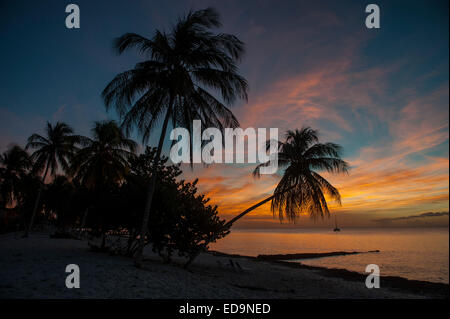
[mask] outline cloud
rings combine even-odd
[[[379,222],[387,222],[403,220],[407,220],[425,218],[436,217],[445,216],[449,216],[449,212],[427,212],[418,215],[414,215],[398,217],[388,218],[375,219],[372,221]]]
[[[53,113],[52,118],[54,122],[61,121],[64,112],[66,108],[66,105],[61,105],[63,106],[58,107],[57,111]]]

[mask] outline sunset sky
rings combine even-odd
[[[112,39],[130,31],[151,37],[155,28],[166,29],[188,10],[213,6],[220,12],[224,26],[220,31],[235,34],[246,44],[246,53],[239,70],[248,80],[250,88],[248,103],[239,102],[232,109],[244,129],[248,127],[278,127],[281,135],[285,130],[309,126],[319,129],[323,141],[340,143],[344,148],[344,159],[351,164],[350,174],[341,176],[323,175],[340,190],[343,200],[341,207],[331,203],[332,212],[336,213],[341,226],[425,226],[448,225],[449,195],[449,82],[448,1],[169,1],[74,1],[81,9],[81,29],[68,30],[64,26],[66,1],[19,1],[1,1],[0,8],[0,33],[3,45],[0,54],[0,151],[5,151],[12,142],[24,145],[29,135],[42,129],[46,121],[64,121],[73,126],[77,133],[88,135],[93,121],[118,117],[112,112],[107,113],[100,96],[102,90],[115,74],[130,68],[143,59],[133,51],[119,57],[112,52]],[[216,164],[209,167],[198,165],[191,171],[184,166],[186,180],[199,177],[199,187],[219,208],[223,217],[228,218],[271,194],[280,177],[276,174],[255,179],[250,175],[255,166],[246,164]],[[274,218],[266,204],[238,222],[237,227],[293,227]],[[365,5],[375,3],[381,7],[381,29],[365,28]],[[331,227],[332,219],[314,223],[306,216],[299,219],[296,226]],[[160,133],[156,130],[149,143],[154,146]]]

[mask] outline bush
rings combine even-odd
[[[89,235],[100,239],[99,246],[90,241],[91,250],[133,256],[136,251],[141,222],[148,191],[148,187],[153,169],[153,161],[157,151],[153,148],[147,148],[145,153],[129,160],[129,171],[121,183],[89,189],[64,176],[58,176],[44,188],[41,203],[45,214],[39,214],[39,219],[45,219],[58,228],[51,238],[73,238],[74,230],[88,230]],[[227,235],[229,231],[225,227],[225,221],[219,217],[217,207],[209,205],[204,195],[198,194],[197,181],[191,183],[177,180],[182,173],[179,165],[167,165],[168,158],[163,158],[158,165],[157,183],[152,204],[146,242],[166,262],[170,262],[174,252],[186,259],[185,267],[189,265],[201,252],[207,250],[209,244]],[[38,180],[28,192],[24,192],[24,200],[19,210],[30,211],[39,185]],[[116,234],[119,238],[113,243],[107,239],[112,234]]]
[[[208,250],[209,244],[214,242],[221,238],[225,237],[230,231],[225,226],[225,221],[218,216],[217,206],[206,205],[210,199],[205,199],[204,195],[197,195],[197,180],[193,183],[186,183],[182,182],[179,191],[180,202],[177,208],[179,213],[177,220],[178,222],[171,235],[175,247],[179,255],[188,257],[185,268],[202,252]]]
[[[209,200],[203,195],[197,194],[197,180],[192,183],[187,183],[183,181],[177,181],[177,177],[182,173],[178,165],[167,165],[167,158],[163,158],[158,169],[158,178],[148,227],[149,231],[147,243],[152,245],[153,251],[159,254],[165,262],[170,262],[173,253],[177,252],[179,256],[186,257],[186,267],[202,252],[207,250],[209,244],[227,235],[229,231],[225,226],[225,221],[218,216],[217,206],[212,206],[207,204]],[[147,148],[146,152],[137,158],[132,166],[135,173],[126,187],[131,187],[135,197],[138,192],[141,198],[136,203],[145,203],[147,187],[152,169],[151,163],[155,154],[155,149]],[[143,205],[134,205],[135,216],[139,216],[138,223],[142,215]]]

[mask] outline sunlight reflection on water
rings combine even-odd
[[[380,250],[380,253],[373,253],[302,260],[303,264],[333,268],[343,268],[363,273],[367,264],[376,264],[380,266],[381,275],[389,275],[400,276],[412,279],[449,283],[449,228],[418,228],[416,229],[346,229],[338,233],[333,232],[327,229],[301,229],[277,230],[233,230],[231,234],[215,244],[211,245],[211,249],[227,253],[255,256],[259,254],[278,254],[339,251],[359,251]]]

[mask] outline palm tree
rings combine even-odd
[[[274,191],[273,195],[254,205],[227,222],[226,226],[230,226],[236,221],[266,202],[271,201],[271,209],[274,214],[278,211],[280,221],[285,217],[292,221],[302,213],[307,213],[313,218],[329,216],[329,210],[325,196],[326,193],[340,204],[341,198],[338,190],[334,187],[316,171],[326,171],[330,173],[348,173],[348,163],[341,159],[342,146],[332,143],[319,143],[318,132],[306,126],[300,130],[288,131],[284,142],[278,142],[278,167],[284,169],[283,176]],[[260,168],[268,165],[270,163],[261,163],[255,169],[253,174],[258,177]],[[268,140],[267,147],[270,145]]]
[[[129,159],[134,156],[137,145],[133,140],[127,138],[115,121],[111,121],[95,122],[92,132],[93,138],[85,137],[82,142],[83,146],[76,154],[72,160],[71,173],[75,176],[75,180],[91,190],[101,189],[106,186],[116,184],[122,181],[129,170]]]
[[[0,195],[4,203],[5,207],[19,201],[22,193],[22,182],[24,178],[32,169],[32,161],[28,153],[24,149],[19,146],[15,145],[1,155],[0,156],[0,183],[1,181],[0,190]]]
[[[34,162],[34,169],[37,173],[43,171],[41,183],[28,226],[23,237],[28,237],[28,235],[31,230],[38,207],[43,187],[48,173],[52,176],[54,176],[60,167],[63,171],[67,171],[69,167],[69,161],[76,151],[76,144],[80,142],[81,137],[79,136],[73,135],[73,128],[62,122],[57,122],[54,126],[48,122],[45,128],[46,137],[35,133],[29,137],[26,149],[30,148],[37,149],[32,153],[31,158]]]
[[[123,120],[122,124],[128,134],[132,128],[137,127],[144,142],[148,141],[151,132],[160,120],[163,120],[154,167],[159,163],[169,120],[175,126],[185,127],[192,133],[192,120],[201,120],[202,125],[218,128],[222,130],[226,127],[238,127],[239,123],[227,106],[232,105],[237,98],[247,99],[247,81],[237,73],[237,63],[244,54],[244,44],[236,37],[229,34],[215,34],[209,29],[221,27],[220,17],[213,8],[191,12],[179,20],[168,34],[157,30],[151,39],[132,33],[124,34],[115,41],[114,47],[119,54],[128,49],[136,48],[149,60],[136,64],[135,68],[119,74],[107,85],[102,94],[107,110],[113,105]],[[149,184],[148,193],[141,227],[139,248],[136,257],[136,266],[140,264],[157,177],[155,171]],[[219,93],[220,98],[209,92],[208,89]]]
[[[75,181],[79,183],[89,190],[94,191],[98,194],[105,190],[109,186],[117,184],[123,181],[130,170],[129,165],[129,160],[134,157],[137,145],[133,140],[127,138],[115,121],[111,121],[95,122],[92,132],[93,139],[85,137],[82,142],[83,146],[77,153],[72,161],[71,174],[75,175]],[[89,206],[85,211],[80,229],[80,233],[84,227],[89,209]],[[103,235],[102,248],[106,239]]]

